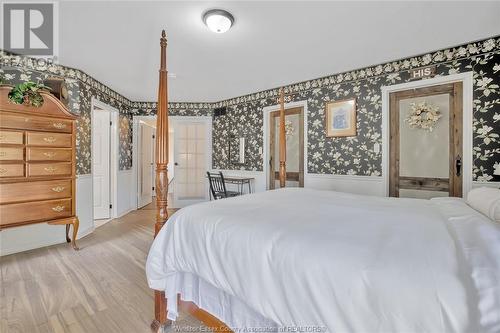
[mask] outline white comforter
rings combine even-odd
[[[245,304],[255,312],[282,327],[324,327],[327,332],[500,332],[500,227],[470,208],[460,199],[445,198],[434,200],[391,199],[303,189],[285,189],[200,204],[185,208],[173,215],[154,241],[147,262],[147,274],[150,287],[174,296],[178,291],[175,281],[185,274],[193,275]],[[171,300],[172,314],[176,314],[175,304]]]

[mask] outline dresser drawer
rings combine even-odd
[[[0,178],[13,177],[23,177],[24,175],[24,164],[0,164]]]
[[[44,181],[24,182],[16,183],[0,184],[0,204],[19,202],[54,199],[67,198],[71,198],[72,192],[71,188],[72,184],[71,180],[55,180],[51,181]]]
[[[62,147],[72,147],[72,135],[70,134],[51,133],[33,132],[27,132],[27,145],[34,146]]]
[[[62,176],[66,175],[67,176],[72,174],[72,164],[70,163],[27,163],[27,173],[28,177],[45,176]]]
[[[24,149],[21,147],[0,147],[0,161],[23,161],[24,159]]]
[[[0,226],[30,221],[42,221],[72,216],[72,204],[71,199],[58,199],[56,200],[38,201],[22,203],[0,205]]]
[[[31,147],[27,148],[26,157],[27,161],[72,161],[72,150],[68,148],[34,148]]]
[[[72,133],[72,121],[52,118],[45,118],[34,116],[29,116],[6,114],[0,114],[0,122],[2,127],[9,128],[17,129],[36,130],[56,132],[67,133]]]
[[[23,144],[23,134],[22,132],[8,131],[0,130],[0,143],[7,144]],[[4,125],[1,122],[0,125]]]

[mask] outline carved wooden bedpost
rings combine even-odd
[[[286,183],[286,143],[285,120],[284,96],[284,89],[280,87],[280,107],[279,140],[279,155],[280,159],[279,168],[279,179],[281,188],[285,187]]]
[[[159,74],[159,84],[157,109],[156,144],[156,182],[155,186],[156,194],[156,212],[155,235],[156,236],[168,218],[167,206],[168,184],[168,172],[167,168],[168,160],[168,107],[167,84],[166,53],[167,42],[165,30],[164,29],[160,40],[161,52],[161,58]],[[155,319],[151,325],[153,330],[160,331],[167,322],[167,310],[164,292],[155,291]]]

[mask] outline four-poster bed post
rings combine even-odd
[[[281,188],[285,187],[286,183],[286,142],[285,123],[285,119],[284,96],[284,89],[281,87],[279,91],[280,95],[280,109],[279,132],[279,156],[280,160],[279,165],[279,180]]]
[[[159,75],[158,104],[157,105],[156,148],[155,154],[156,160],[156,182],[155,186],[156,196],[156,209],[155,238],[158,233],[168,218],[167,206],[168,184],[168,172],[167,168],[168,160],[168,107],[167,84],[166,53],[167,40],[165,30],[163,30],[160,41],[161,51],[161,55]],[[167,313],[166,300],[164,292],[154,291],[155,307],[155,319],[152,324],[152,328],[157,331],[167,323]]]
[[[166,222],[168,218],[167,206],[168,184],[168,111],[166,51],[167,43],[166,32],[163,29],[160,41],[161,52],[159,76],[158,101],[157,107],[156,148],[155,154],[156,158],[156,220],[154,233],[155,237]],[[201,321],[215,332],[232,332],[225,324],[209,313],[197,307],[194,303],[182,301],[178,299],[180,309],[189,313]],[[280,187],[285,187],[286,175],[286,141],[285,124],[284,91],[281,87],[280,92],[279,152],[280,156],[280,167],[279,171]],[[155,310],[155,318],[151,325],[152,330],[156,332],[162,332],[168,322],[167,317],[167,302],[164,292],[154,290]]]

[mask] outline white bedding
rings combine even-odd
[[[195,205],[183,209],[172,216],[156,238],[149,253],[146,270],[150,287],[167,292],[170,319],[175,319],[177,312],[175,295],[181,292],[181,297],[195,302],[235,329],[248,325],[273,325],[291,328],[324,327],[327,332],[500,332],[500,227],[473,210],[460,199],[444,198],[429,200],[381,198],[306,189],[283,189]]]

